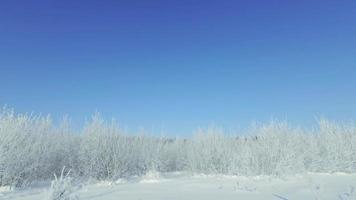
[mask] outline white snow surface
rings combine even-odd
[[[247,199],[255,200],[259,199],[270,200],[302,200],[356,200],[356,174],[335,173],[331,174],[323,173],[308,173],[300,175],[286,176],[282,178],[267,176],[256,176],[252,177],[240,176],[210,175],[191,175],[187,173],[176,173],[162,174],[151,172],[141,178],[133,178],[129,180],[120,180],[113,182],[101,182],[86,184],[78,191],[79,199],[86,200],[195,200],[199,199],[210,200],[226,200]],[[49,186],[43,186],[22,190],[12,191],[8,188],[0,188],[0,199],[5,200],[41,200],[46,198],[47,193]]]

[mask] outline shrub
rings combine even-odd
[[[24,114],[16,114],[13,110],[3,109],[0,113],[0,186],[8,186],[19,187],[29,184],[34,181],[51,179],[53,173],[60,174],[64,165],[72,169],[72,174],[80,178],[93,178],[101,180],[113,180],[132,176],[143,175],[152,170],[160,172],[185,171],[196,173],[211,173],[249,175],[274,175],[293,174],[307,172],[356,172],[356,125],[331,122],[326,120],[320,120],[317,127],[310,129],[292,128],[287,123],[273,122],[253,127],[246,133],[239,135],[226,135],[221,129],[211,128],[198,130],[192,137],[184,139],[127,134],[118,127],[116,121],[106,122],[98,115],[93,116],[80,133],[73,132],[67,119],[58,126],[54,126],[50,117]]]
[[[79,198],[78,194],[77,193],[77,188],[73,185],[73,181],[69,175],[70,171],[68,171],[65,175],[64,172],[65,168],[63,166],[59,179],[54,173],[55,179],[51,182],[51,186],[48,192],[47,200],[78,200]]]

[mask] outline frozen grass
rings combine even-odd
[[[77,193],[78,188],[73,184],[73,179],[69,176],[70,172],[69,170],[66,174],[64,174],[65,170],[65,167],[63,167],[62,171],[59,177],[58,178],[56,174],[54,174],[55,178],[51,183],[51,187],[50,188],[47,195],[47,200],[79,200],[79,197]]]
[[[81,179],[114,180],[136,176],[140,176],[151,170],[161,172],[187,171],[193,173],[240,175],[254,176],[259,175],[271,175],[275,176],[296,174],[307,172],[339,172],[352,173],[356,172],[356,124],[349,124],[335,123],[325,120],[321,120],[316,128],[307,130],[298,128],[294,128],[285,123],[275,122],[253,127],[249,131],[238,136],[227,135],[217,129],[198,130],[191,138],[183,139],[126,134],[119,129],[115,122],[106,122],[95,114],[79,134],[72,131],[69,124],[65,121],[59,126],[54,126],[50,117],[21,114],[17,114],[8,109],[3,109],[0,113],[0,186],[22,187],[34,181],[51,180],[54,173],[59,174],[64,166],[72,170],[72,175]]]

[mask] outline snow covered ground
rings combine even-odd
[[[342,173],[326,174],[308,174],[292,176],[280,178],[265,176],[248,177],[238,176],[229,176],[217,175],[213,176],[201,175],[191,175],[179,173],[173,173],[162,175],[151,173],[143,177],[130,180],[120,180],[115,183],[103,182],[89,184],[82,186],[78,192],[80,199],[91,200],[191,200],[195,200],[199,199],[210,200],[220,200],[253,199],[276,200],[280,199],[297,200],[356,200],[356,174],[346,174]],[[9,191],[5,188],[0,188],[0,199],[7,200],[37,200],[46,199],[48,187],[38,187],[21,191]]]

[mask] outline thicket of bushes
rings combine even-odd
[[[72,171],[73,175],[84,178],[90,178],[110,180],[144,174],[150,170],[156,170],[160,172],[187,171],[194,173],[216,173],[242,175],[274,175],[293,174],[307,172],[356,172],[356,125],[334,123],[321,119],[317,128],[307,130],[292,128],[285,123],[279,123],[273,122],[252,128],[245,136],[235,136],[227,135],[217,129],[200,130],[188,139],[171,138],[124,134],[117,126],[115,122],[107,123],[96,115],[83,129],[79,134],[72,131],[69,124],[65,121],[59,126],[54,126],[50,118],[46,117],[23,114],[17,114],[8,109],[3,109],[0,113],[0,185],[10,185],[18,187],[39,180],[51,180],[54,173],[60,174],[64,166]]]

